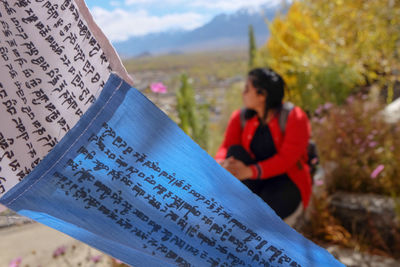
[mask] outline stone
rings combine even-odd
[[[337,192],[330,197],[328,201],[332,213],[351,234],[359,235],[368,242],[375,242],[375,245],[380,248],[390,252],[400,254],[400,228],[395,210],[395,203],[393,198],[389,197],[371,194],[359,194],[353,193]]]

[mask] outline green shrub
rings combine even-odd
[[[187,75],[183,74],[181,77],[181,86],[176,94],[177,101],[177,105],[176,107],[178,115],[179,121],[178,123],[179,127],[204,149],[207,150],[208,146],[208,125],[209,115],[208,111],[209,105],[206,103],[201,104],[197,104],[195,98],[195,92]]]
[[[249,25],[248,33],[249,37],[249,61],[248,66],[249,64],[249,69],[252,69],[254,66],[256,54],[256,43],[254,34],[254,30],[252,25]]]

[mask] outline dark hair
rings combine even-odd
[[[266,107],[265,117],[270,109],[280,109],[282,106],[282,101],[284,97],[284,89],[285,85],[284,81],[281,76],[271,69],[263,68],[256,68],[249,71],[248,76],[253,86],[257,91],[258,94],[267,94],[266,101]]]

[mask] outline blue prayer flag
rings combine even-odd
[[[19,213],[65,233],[134,266],[342,266],[333,256],[302,236],[286,224],[257,196],[218,164],[159,109],[138,91],[113,74],[107,82],[100,96],[78,122],[28,176],[3,196],[0,202]]]

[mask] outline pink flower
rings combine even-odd
[[[352,104],[354,101],[354,97],[353,96],[349,96],[346,100],[346,101],[348,104]]]
[[[95,256],[91,257],[91,261],[94,261],[92,262],[97,263],[101,260],[102,256],[100,255]]]
[[[320,106],[315,110],[315,114],[318,115],[320,115],[322,113],[323,107],[324,106]]]
[[[324,181],[321,179],[317,179],[316,181],[315,179],[315,184],[316,186],[320,186],[324,185]]]
[[[22,259],[23,258],[19,257],[15,259],[14,259],[9,263],[9,267],[19,267],[22,261]]]
[[[378,143],[374,141],[373,141],[369,143],[369,147],[371,148],[375,147]]]
[[[324,104],[324,109],[327,110],[328,110],[333,107],[333,104],[329,102],[328,102]]]
[[[158,93],[163,94],[167,93],[167,88],[163,83],[159,82],[157,83],[152,83],[150,86],[151,91],[155,93]]]
[[[381,164],[379,165],[375,168],[371,174],[371,178],[373,179],[377,178],[378,175],[383,171],[384,167],[385,166]]]
[[[0,204],[0,213],[8,209],[7,208],[7,207]]]
[[[61,246],[57,248],[53,253],[53,257],[55,258],[61,255],[64,255],[66,251],[66,247],[65,246]]]

